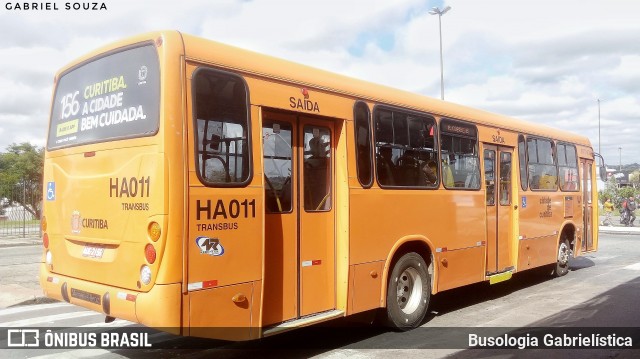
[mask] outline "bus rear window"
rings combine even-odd
[[[160,73],[157,53],[153,44],[140,47],[131,48],[104,56],[76,67],[62,75],[57,85],[52,108],[48,140],[48,150],[86,144],[153,135],[158,131],[159,123]]]

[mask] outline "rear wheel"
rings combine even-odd
[[[566,275],[569,270],[569,258],[571,251],[570,247],[569,242],[565,235],[563,235],[560,241],[558,246],[557,257],[557,261],[551,274],[556,277],[560,277]]]
[[[402,256],[395,264],[388,282],[387,295],[387,320],[389,325],[400,330],[408,330],[416,327],[420,325],[426,314],[430,298],[430,280],[424,259],[418,254],[413,251]]]

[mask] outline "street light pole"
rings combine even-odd
[[[601,133],[601,129],[600,122],[601,118],[600,105],[600,99],[597,99],[598,105],[598,146],[599,150],[598,151],[599,154],[602,154],[601,149],[601,136],[600,138]]]
[[[622,165],[621,162],[621,149],[623,148],[619,147],[618,150],[619,148],[619,171],[621,172]]]
[[[445,8],[441,10],[437,7],[434,7],[428,14],[434,15],[438,15],[439,23],[439,27],[440,49],[440,59],[441,79],[441,99],[444,100],[444,86],[443,63],[442,36],[441,21],[441,17],[452,8],[450,6],[446,6]]]

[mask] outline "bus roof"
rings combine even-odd
[[[136,42],[147,41],[161,37],[167,41],[182,38],[186,58],[214,65],[228,70],[294,84],[304,87],[325,91],[372,102],[402,107],[441,116],[463,120],[518,132],[552,138],[591,147],[591,143],[587,137],[563,130],[481,110],[377,84],[315,68],[206,39],[173,31],[163,31],[135,36],[101,48],[79,59],[59,72],[58,76],[76,64],[81,63],[101,53]]]
[[[345,76],[265,55],[193,36],[183,34],[187,58],[198,59],[232,70],[296,84],[302,86],[340,94],[363,100],[403,107],[447,117],[470,121],[519,132],[554,138],[591,147],[590,142],[587,137],[548,126],[533,123],[468,107],[389,87]]]

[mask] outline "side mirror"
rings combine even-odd
[[[604,159],[600,154],[596,153],[594,153],[594,154],[598,168],[599,175],[601,180],[605,182],[607,181],[607,172],[606,165]]]

